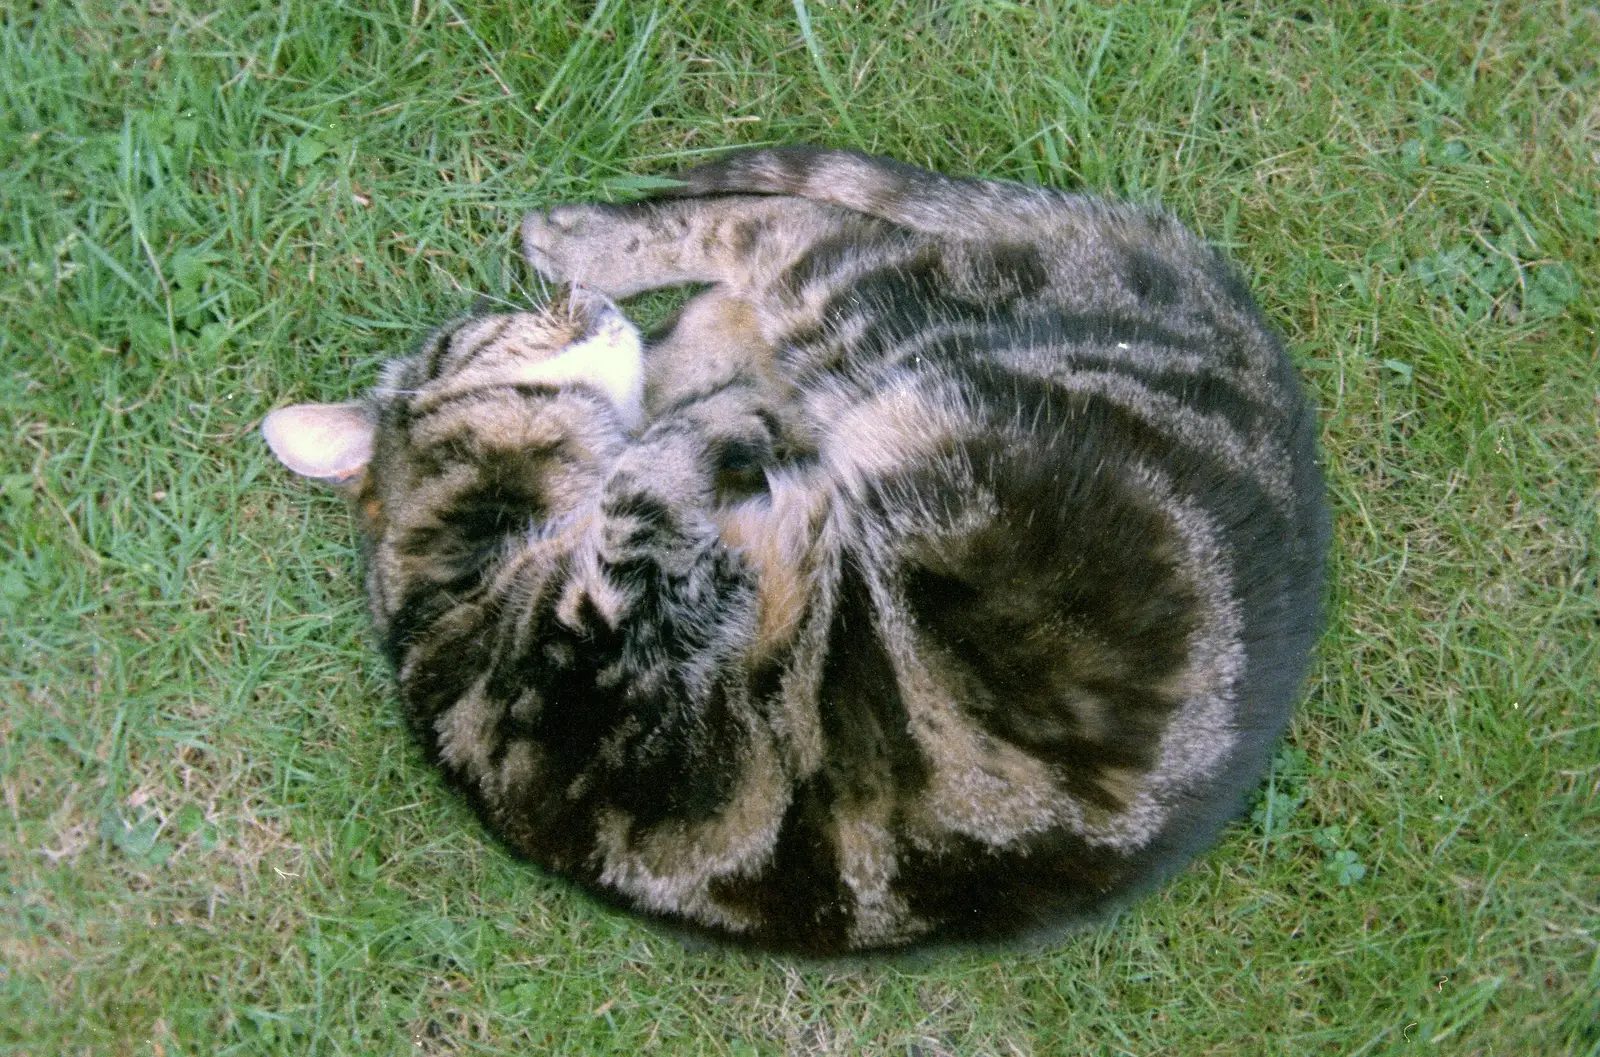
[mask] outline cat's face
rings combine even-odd
[[[554,387],[577,382],[602,392],[615,406],[626,427],[637,427],[642,417],[642,347],[639,332],[608,297],[573,286],[540,310],[463,318],[432,333],[413,354],[390,362],[365,401],[294,405],[269,412],[261,428],[273,452],[291,471],[357,493],[376,452],[393,446],[380,437],[457,399],[469,399],[520,386]]]
[[[431,333],[414,353],[390,363],[363,402],[298,405],[274,410],[263,423],[263,433],[276,456],[294,472],[338,487],[351,500],[366,557],[369,610],[381,638],[412,583],[449,580],[487,555],[455,531],[455,547],[439,543],[441,526],[477,521],[498,531],[506,521],[529,521],[572,509],[595,490],[594,461],[642,419],[642,348],[638,331],[607,297],[574,287],[538,311],[467,317]]]

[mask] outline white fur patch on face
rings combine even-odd
[[[617,409],[626,429],[641,425],[644,375],[642,340],[638,331],[609,298],[576,288],[569,292],[567,305],[543,311],[488,317],[467,323],[450,338],[452,355],[468,362],[428,388],[412,409],[426,410],[463,393],[504,386],[586,384],[599,389]],[[567,343],[573,333],[582,333],[578,340]],[[559,315],[562,311],[572,314],[564,320]]]
[[[642,342],[638,330],[612,303],[596,294],[584,293],[583,297],[601,300],[605,303],[596,311],[590,332],[582,339],[552,356],[536,362],[520,364],[505,373],[507,384],[525,383],[559,385],[568,382],[587,382],[603,390],[618,409],[627,427],[636,428],[641,422],[644,372]],[[572,297],[581,296],[574,290]]]

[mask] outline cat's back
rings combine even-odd
[[[823,734],[828,756],[799,788],[799,821],[838,868],[840,901],[857,905],[845,946],[899,942],[920,927],[948,940],[1036,933],[1118,901],[1169,872],[1237,810],[1287,721],[1320,619],[1321,565],[1329,529],[1314,454],[1314,416],[1289,361],[1240,280],[1215,253],[1164,213],[1003,184],[1004,220],[978,228],[961,218],[963,184],[945,181],[900,192],[936,191],[934,204],[861,193],[853,197],[897,223],[822,242],[779,279],[767,302],[818,440],[817,479],[834,494],[807,625],[797,634],[794,660]],[[972,213],[995,208],[991,185],[969,185]],[[785,188],[827,186],[834,199],[849,193],[790,170]]]

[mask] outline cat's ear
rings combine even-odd
[[[263,435],[272,451],[282,463],[297,474],[335,485],[348,486],[358,482],[372,456],[375,427],[368,410],[360,403],[302,404],[277,409],[268,414],[262,424]]]

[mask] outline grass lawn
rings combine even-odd
[[[1600,1054],[1600,72],[1600,11],[1576,2],[1075,3],[620,0],[203,3],[198,0],[4,0],[0,29],[0,1052],[36,1055],[693,1053],[715,1055]],[[338,500],[288,477],[255,432],[273,405],[351,395],[423,329],[487,297],[534,298],[509,234],[521,211],[564,199],[620,196],[728,144],[791,141],[855,146],[926,165],[1164,202],[1240,261],[1315,393],[1338,528],[1333,613],[1302,711],[1256,812],[1168,889],[1044,952],[823,968],[682,948],[509,860],[441,787],[407,742],[362,613],[351,526]]]

